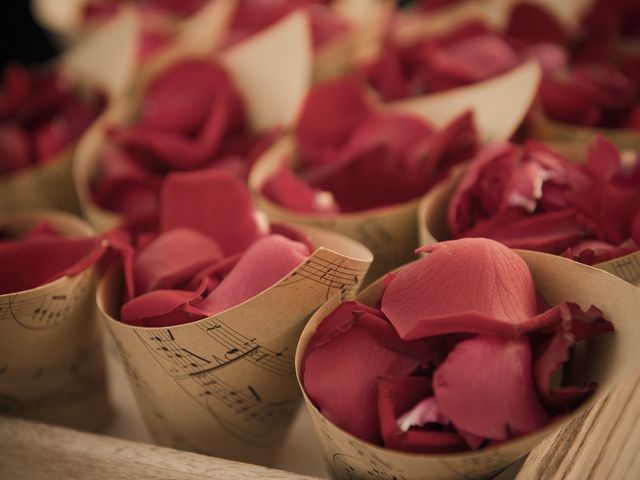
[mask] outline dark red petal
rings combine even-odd
[[[434,376],[433,386],[436,398],[444,414],[448,416],[455,427],[476,436],[496,440],[503,440],[537,430],[549,422],[550,418],[538,401],[533,381],[531,346],[527,337],[508,339],[492,336],[479,336],[474,338],[460,342],[436,370]]]
[[[420,250],[430,254],[399,271],[383,293],[381,308],[404,340],[456,332],[493,331],[515,332],[537,314],[536,293],[532,276],[524,260],[505,246],[488,239],[473,238],[444,242],[424,247]]]
[[[210,238],[196,231],[182,228],[178,228],[162,233],[136,255],[133,266],[136,284],[136,293],[141,294],[152,290],[177,288],[205,267],[222,259],[223,255],[217,244]]]
[[[367,327],[362,325],[352,313],[352,308],[338,308],[326,320],[335,328],[323,332],[324,341],[309,344],[304,354],[302,365],[302,382],[307,393],[314,403],[329,420],[350,433],[366,441],[377,443],[381,440],[377,405],[378,400],[377,379],[382,376],[404,376],[418,368],[418,363],[410,357],[388,348],[382,343],[377,335],[372,335]]]
[[[5,175],[21,169],[29,167],[32,162],[32,158],[28,135],[18,124],[8,123],[0,126],[0,175]]]
[[[135,297],[123,305],[121,311],[121,321],[134,326],[155,327],[164,327],[188,323],[206,317],[206,315],[193,313],[187,308],[189,303],[200,297],[206,285],[203,281],[200,286],[194,291],[168,290],[157,290]]]
[[[241,181],[228,172],[212,169],[196,172],[172,173],[167,176],[161,192],[160,219],[160,230],[165,231],[181,227],[190,228],[207,235],[218,244],[227,256],[243,251],[261,236],[251,196]]]
[[[378,380],[378,410],[382,437],[385,447],[397,450],[418,453],[443,453],[463,450],[465,446],[461,437],[453,431],[432,431],[417,429],[402,429],[399,425],[399,418],[426,398],[428,402],[434,399],[430,385],[430,379],[423,377],[383,377]],[[436,414],[431,423],[439,423],[438,420],[442,420],[441,416]]]
[[[529,3],[522,2],[517,4],[512,8],[506,32],[508,36],[516,39],[521,42],[533,44],[547,42],[559,44],[565,44],[568,39],[568,34],[562,24],[549,12],[544,7]]]
[[[2,265],[2,274],[0,278],[0,294],[17,292],[37,287],[53,281],[66,275],[71,276],[78,274],[97,262],[104,253],[105,249],[101,239],[97,237],[68,237],[45,235],[38,235],[32,238],[20,239],[14,239],[0,242],[0,265]]]
[[[270,235],[258,240],[247,249],[233,269],[213,292],[196,307],[208,315],[212,315],[236,306],[262,292],[275,284],[301,264],[310,254],[309,250],[305,244],[293,241],[279,235]]]
[[[324,82],[314,86],[307,96],[296,126],[296,138],[301,152],[303,165],[307,167],[319,166],[325,163],[326,154],[340,148],[347,140],[352,131],[373,111],[372,103],[366,96],[363,86],[353,77],[344,77]]]

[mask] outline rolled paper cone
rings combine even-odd
[[[117,98],[126,88],[133,72],[133,41],[138,27],[133,16],[123,15],[109,23],[79,45],[73,48],[54,61],[54,67],[60,69],[72,79],[80,92],[99,93],[104,94],[107,106]],[[0,213],[10,213],[19,210],[46,208],[65,210],[80,214],[80,207],[74,187],[72,172],[72,160],[78,141],[66,147],[62,153],[42,164],[37,164],[8,175],[0,176]]]
[[[640,132],[636,130],[628,129],[595,128],[573,125],[556,121],[546,117],[542,112],[537,112],[531,119],[531,123],[527,130],[527,134],[529,138],[545,141],[556,142],[569,142],[579,145],[588,145],[592,143],[599,134],[606,137],[620,149],[640,150]]]
[[[318,326],[341,302],[338,296],[333,297],[314,314],[303,331],[295,355],[296,374],[309,412],[321,442],[325,457],[336,479],[368,478],[398,478],[406,480],[444,480],[464,478],[488,478],[494,476],[528,452],[546,437],[588,410],[597,402],[605,398],[612,389],[636,373],[640,365],[640,354],[637,347],[640,336],[640,325],[637,320],[640,309],[640,299],[637,288],[606,272],[557,256],[536,252],[518,251],[531,269],[537,288],[551,305],[569,301],[578,303],[585,309],[594,304],[604,312],[605,317],[615,325],[615,333],[588,339],[575,362],[571,361],[571,367],[565,377],[572,383],[597,380],[598,387],[592,396],[574,412],[556,420],[541,430],[502,444],[475,451],[447,454],[413,454],[387,449],[365,442],[337,427],[319,411],[304,392],[300,376],[302,359],[306,348]],[[383,278],[359,294],[358,300],[374,307],[381,295]]]
[[[38,23],[54,34],[56,39],[60,45],[64,46],[78,41],[82,35],[82,23],[81,10],[88,0],[67,0],[62,2],[54,0],[31,0],[31,9],[34,16]]]
[[[104,424],[110,412],[107,398],[104,359],[96,316],[95,299],[95,268],[91,267],[75,276],[65,276],[47,284],[25,291],[0,295],[0,414],[14,415],[75,428],[95,430]],[[60,212],[42,210],[0,216],[0,227],[17,234],[27,231],[43,219],[63,235],[92,236],[90,227],[75,216]]]
[[[140,99],[145,87],[153,77],[173,64],[186,58],[209,58],[222,64],[232,77],[235,85],[245,101],[246,112],[251,126],[258,129],[266,129],[291,126],[311,82],[312,58],[310,32],[307,17],[300,12],[292,14],[268,28],[224,52],[218,57],[211,57],[212,48],[203,48],[199,41],[206,33],[199,31],[208,24],[199,21],[212,15],[208,10],[196,19],[198,24],[169,49],[154,59],[138,73],[129,94],[121,97],[85,134],[79,143],[73,162],[73,178],[82,211],[97,231],[104,231],[114,227],[122,220],[121,215],[102,208],[93,201],[90,190],[91,182],[99,176],[97,159],[106,141],[107,128],[111,126],[123,126],[132,122],[138,114]],[[232,0],[215,1],[213,5],[218,5],[217,27],[213,30],[221,31],[223,22],[234,4]]]
[[[420,246],[452,239],[447,221],[447,214],[449,202],[465,172],[464,166],[454,172],[449,178],[441,182],[428,192],[419,203],[417,217]],[[601,269],[619,277],[634,285],[640,286],[640,251],[632,253],[609,261],[593,265],[595,267]],[[577,152],[574,145],[569,145],[568,152]],[[560,153],[565,153],[560,144]]]
[[[97,295],[98,306],[118,348],[145,422],[156,439],[161,444],[232,459],[268,465],[277,453],[299,404],[299,394],[294,371],[293,355],[300,332],[314,310],[332,296],[352,298],[359,287],[372,260],[371,252],[350,239],[325,231],[305,230],[313,244],[319,246],[307,260],[275,285],[236,307],[195,322],[166,328],[144,328],[127,325],[118,320],[121,303],[122,274],[115,268],[101,280]]]

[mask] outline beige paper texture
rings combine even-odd
[[[133,16],[124,15],[106,25],[80,45],[68,51],[56,60],[56,65],[69,75],[77,84],[79,89],[91,92],[101,91],[106,94],[107,104],[115,99],[124,91],[133,72],[134,53],[132,46],[138,28]],[[10,213],[20,210],[39,208],[47,208],[64,210],[80,213],[78,198],[74,189],[72,175],[72,160],[76,144],[69,146],[55,158],[45,164],[36,165],[8,175],[0,176],[0,213]]]
[[[474,112],[474,121],[480,138],[484,142],[507,140],[512,136],[524,118],[533,103],[541,76],[541,70],[536,60],[530,60],[502,74],[481,82],[447,91],[434,93],[389,104],[389,108],[406,110],[429,119],[435,126],[442,128],[465,110],[470,109]]]
[[[640,338],[640,324],[638,320],[640,297],[636,288],[606,272],[559,257],[535,252],[519,251],[531,270],[539,290],[550,304],[554,305],[565,301],[573,301],[586,308],[595,303],[603,312],[607,319],[614,323],[616,330],[613,334],[587,340],[576,369],[568,374],[573,382],[598,380],[598,387],[594,395],[575,412],[530,435],[491,448],[459,454],[431,455],[410,454],[386,449],[365,442],[338,428],[323,416],[303,392],[305,401],[322,444],[327,462],[338,480],[394,478],[400,480],[428,480],[479,479],[493,476],[524,455],[544,438],[604,398],[611,389],[638,371],[640,360],[637,347]],[[305,349],[319,324],[339,303],[339,298],[333,297],[314,314],[302,333],[296,352],[296,373],[299,379],[301,362]],[[359,295],[358,300],[373,306],[381,295],[382,279]]]
[[[61,278],[53,282],[27,291],[0,295],[0,414],[15,415],[76,428],[97,429],[106,421],[109,411],[107,400],[103,353],[95,315],[95,273],[93,267],[75,276]],[[24,232],[41,220],[46,220],[60,232],[76,236],[92,235],[90,228],[76,217],[58,212],[41,210],[0,217],[0,226],[16,233]]]
[[[371,253],[356,242],[329,232],[305,229],[314,245],[320,246],[306,261],[274,286],[234,308],[196,322],[168,328],[143,328],[129,326],[118,321],[122,278],[116,269],[101,281],[98,291],[98,304],[127,369],[138,404],[149,428],[160,444],[253,463],[270,464],[281,445],[299,402],[299,393],[294,372],[293,355],[299,335],[307,320],[316,308],[333,295],[352,298],[360,285],[372,258]]]
[[[630,129],[614,129],[594,128],[572,125],[555,121],[538,112],[536,115],[532,116],[531,123],[527,131],[528,137],[542,141],[561,142],[572,143],[578,145],[588,145],[592,143],[598,135],[602,135],[607,138],[621,150],[628,149],[640,151],[640,133]]]
[[[426,245],[440,241],[449,240],[451,236],[448,228],[447,219],[448,204],[464,174],[464,168],[460,168],[452,174],[449,179],[439,183],[427,194],[423,197],[419,204],[417,217],[420,245]],[[594,265],[596,267],[619,277],[636,286],[640,286],[640,251],[628,255]]]

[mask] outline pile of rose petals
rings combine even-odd
[[[46,222],[42,221],[27,232],[19,236],[2,235],[0,230],[0,265],[2,265],[2,275],[0,275],[0,294],[14,293],[31,289],[44,285],[65,276],[72,276],[82,272],[95,263],[104,255],[105,247],[100,237],[68,237],[61,234]]]
[[[62,73],[52,68],[29,71],[16,64],[11,64],[3,71],[3,83],[0,95],[0,176],[38,164],[43,164],[53,160],[67,147],[74,143],[91,123],[103,108],[104,100],[101,96],[94,95],[90,98],[81,97]]]
[[[464,114],[439,131],[419,117],[408,113],[384,111],[376,107],[367,95],[362,83],[357,77],[347,76],[318,84],[309,92],[297,122],[295,134],[299,152],[298,167],[295,172],[285,163],[263,184],[262,193],[273,202],[295,211],[314,213],[352,212],[405,202],[423,194],[455,165],[471,158],[476,151],[477,141],[471,114]]]
[[[588,264],[599,263],[637,251],[640,247],[640,159],[636,153],[624,161],[619,151],[604,138],[600,137],[590,146],[585,163],[572,163],[542,144],[530,141],[521,148],[511,144],[501,144],[487,147],[472,161],[451,199],[448,208],[448,223],[452,237],[486,237],[502,242],[510,247],[534,250],[563,255]]]
[[[574,343],[613,330],[612,326],[593,305],[585,312],[576,304],[566,303],[550,308],[541,301],[526,263],[514,252],[501,244],[487,239],[464,239],[439,243],[421,249],[429,255],[388,276],[377,308],[354,302],[344,302],[319,324],[304,353],[301,376],[306,393],[327,419],[360,439],[396,450],[421,453],[446,453],[479,448],[521,436],[544,427],[556,417],[575,409],[596,388],[595,384],[557,386],[557,379]]]
[[[239,179],[231,173],[216,168],[194,172],[178,172],[168,175],[162,184],[158,225],[141,229],[110,232],[111,245],[123,254],[126,287],[125,300],[121,310],[121,321],[136,326],[155,327],[177,325],[204,318],[235,306],[271,287],[301,264],[311,254],[311,246],[303,235],[278,225],[262,226],[252,203],[251,196]]]
[[[257,135],[247,130],[243,102],[227,73],[213,61],[204,59],[184,59],[172,65],[153,78],[148,84],[141,99],[139,115],[133,124],[126,126],[113,126],[109,132],[108,139],[98,157],[99,176],[92,186],[92,195],[96,203],[108,210],[124,214],[139,214],[157,211],[158,195],[162,180],[168,172],[212,168],[218,168],[234,172],[244,179],[251,164],[269,143],[272,134]]]

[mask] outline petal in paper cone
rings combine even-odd
[[[162,233],[136,255],[133,263],[136,285],[136,293],[141,294],[152,290],[177,288],[203,268],[222,259],[223,255],[218,245],[208,237],[196,231],[182,228],[176,228]]]
[[[277,283],[304,261],[311,253],[305,244],[291,240],[279,235],[269,235],[258,240],[249,247],[232,270],[212,293],[196,306],[208,315],[213,315],[244,302]]]
[[[381,376],[407,375],[418,367],[418,363],[410,357],[388,348],[378,335],[372,335],[369,329],[359,322],[360,311],[354,303],[344,303],[327,318],[329,325],[336,327],[323,333],[324,341],[314,343],[306,350],[303,365],[302,381],[306,392],[326,417],[339,426],[357,437],[370,442],[378,442],[380,438],[377,409],[377,379]],[[384,319],[376,317],[378,323],[389,326]]]
[[[257,220],[251,196],[240,180],[230,173],[219,170],[204,171],[168,174],[161,191],[160,222],[161,231],[165,231],[181,227],[190,228],[205,234],[216,241],[226,256],[243,251],[256,240],[262,236]]]
[[[549,422],[549,417],[538,401],[534,387],[531,360],[531,348],[528,338],[508,339],[492,336],[479,336],[459,343],[435,372],[433,384],[436,398],[441,409],[456,427],[474,435],[494,440],[506,440],[513,437],[537,430]]]
[[[464,440],[456,432],[420,429],[416,429],[411,427],[421,427],[427,424],[437,424],[444,425],[450,422],[442,415],[434,404],[435,400],[432,391],[429,378],[416,376],[418,377],[383,377],[378,380],[378,410],[380,421],[382,438],[385,447],[397,450],[418,453],[441,453],[458,451],[465,449]]]
[[[0,263],[3,273],[0,277],[0,294],[12,293],[30,289],[49,283],[66,275],[70,276],[78,274],[97,262],[105,250],[101,239],[96,237],[65,237],[58,235],[39,235],[28,237],[0,241]]]
[[[424,247],[420,250],[429,253],[426,257],[411,264],[397,272],[382,296],[381,309],[404,340],[457,332],[495,333],[507,335],[517,335],[530,323],[537,312],[536,294],[532,276],[524,261],[515,253],[500,243],[488,239],[474,238],[440,243]],[[475,278],[474,283],[469,283],[469,278]],[[501,286],[509,285],[508,290]]]

